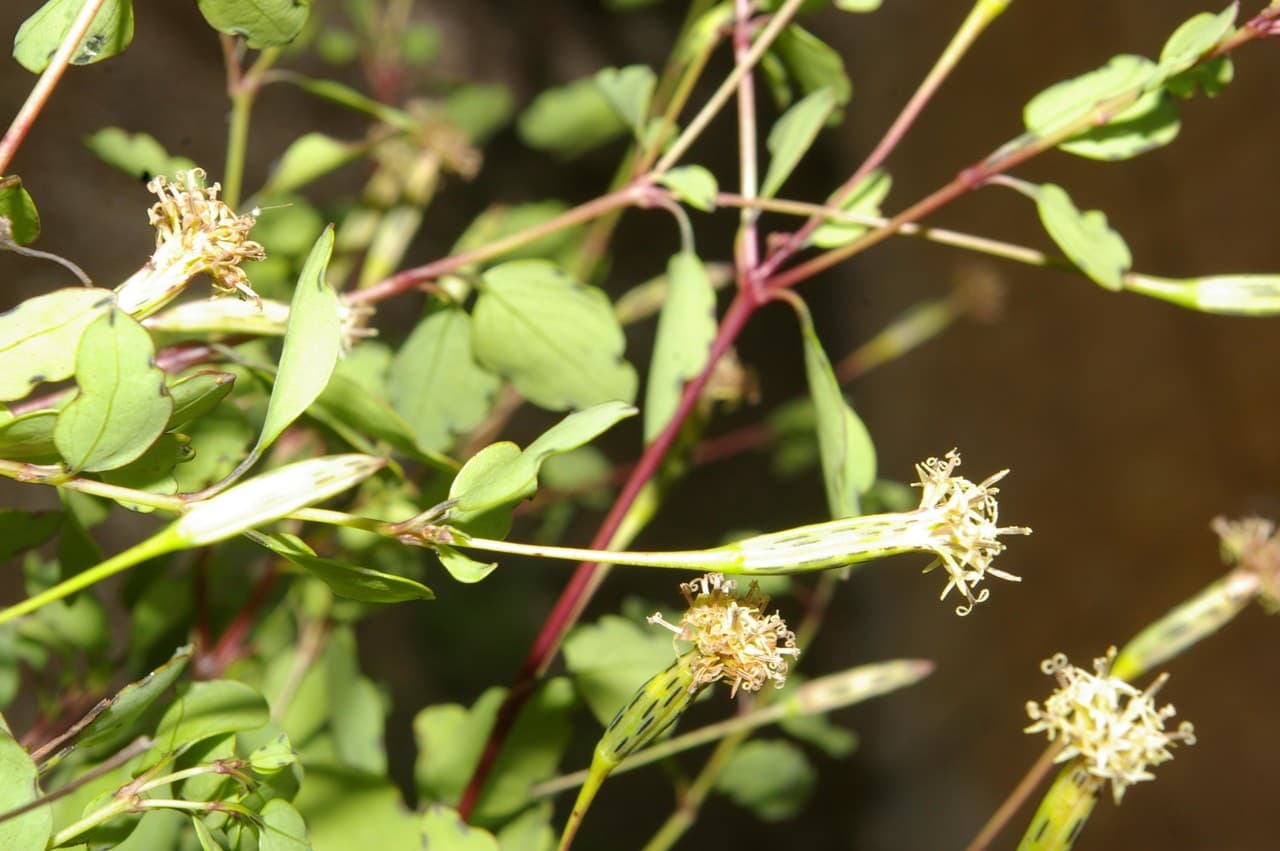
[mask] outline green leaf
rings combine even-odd
[[[592,76],[546,91],[539,95],[521,115],[517,122],[517,130],[522,140],[531,147],[553,153],[565,159],[571,159],[621,136],[628,127]]]
[[[240,483],[210,498],[191,504],[186,514],[172,525],[173,533],[187,545],[203,545],[221,540],[281,518],[297,510],[323,501],[356,485],[385,465],[384,459],[365,455],[348,454],[312,458],[271,470]]]
[[[714,289],[700,258],[690,253],[681,253],[673,256],[669,262],[667,272],[669,288],[658,322],[644,405],[644,441],[651,442],[667,424],[674,413],[686,382],[698,375],[705,365],[717,327]]]
[[[298,757],[286,733],[282,732],[263,744],[258,746],[251,751],[248,757],[250,768],[256,773],[263,775],[269,775],[274,774],[297,762]]]
[[[881,212],[880,205],[891,189],[892,179],[888,173],[878,169],[865,176],[853,189],[846,199],[838,205],[839,209],[845,212],[876,216]],[[864,234],[869,229],[864,225],[847,223],[829,222],[816,228],[810,238],[810,244],[822,248],[832,248],[846,245]]]
[[[358,158],[364,149],[362,144],[341,141],[322,133],[314,132],[305,134],[292,142],[281,156],[266,184],[259,191],[259,195],[275,195],[291,193],[332,171]]]
[[[114,293],[101,288],[76,287],[58,290],[25,300],[12,309],[0,315],[0,402],[23,398],[39,383],[60,381],[70,377],[75,369],[77,344],[88,325],[111,309],[114,304]]]
[[[379,690],[370,679],[360,675],[354,634],[350,627],[337,627],[330,635],[323,660],[327,670],[327,705],[331,714],[329,728],[337,757],[345,764],[376,776],[386,775],[387,757],[384,744],[385,724],[388,707]]]
[[[142,679],[129,684],[104,701],[105,705],[92,720],[78,735],[75,740],[83,748],[106,741],[122,739],[147,708],[178,680],[192,657],[192,644],[177,649],[169,660]]]
[[[426,801],[456,805],[478,762],[506,690],[494,687],[485,691],[470,709],[458,704],[437,703],[420,711],[414,718],[413,728],[418,750],[415,766],[415,777],[418,793]]]
[[[1197,91],[1203,91],[1207,97],[1216,97],[1234,78],[1234,66],[1229,55],[1220,55],[1209,61],[1202,63],[1168,79],[1166,83],[1166,90],[1179,97],[1186,98],[1194,96]]]
[[[258,851],[309,851],[312,847],[307,837],[307,828],[302,816],[292,804],[282,798],[272,798],[261,810],[262,823],[258,830]]]
[[[0,425],[0,458],[16,461],[25,461],[42,464],[54,463],[60,460],[53,436],[59,412],[55,410],[41,410],[22,415]]]
[[[1136,102],[1111,118],[1107,124],[1089,128],[1059,145],[1065,151],[1094,159],[1111,160],[1128,158],[1168,143],[1177,135],[1180,126],[1176,108],[1159,86],[1163,78],[1161,67],[1141,56],[1127,54],[1113,57],[1107,65],[1078,77],[1051,86],[1034,97],[1024,108],[1024,122],[1029,132],[1042,137],[1054,134],[1065,126],[1082,120],[1103,103],[1129,93],[1142,93]]]
[[[594,81],[610,106],[624,123],[638,138],[643,130],[649,106],[656,84],[656,76],[651,68],[641,65],[633,65],[622,68],[605,68],[595,74]]]
[[[799,26],[793,24],[786,27],[776,40],[771,50],[777,55],[805,94],[825,88],[830,90],[838,106],[844,106],[851,99],[853,88],[845,69],[843,59],[838,52]]]
[[[662,670],[673,662],[674,653],[670,634],[664,630],[649,628],[617,615],[606,615],[595,623],[576,627],[565,639],[563,649],[566,666],[580,695],[601,726],[607,725],[654,673]]]
[[[467,433],[481,423],[489,411],[501,380],[477,364],[472,353],[473,336],[471,318],[459,307],[446,307],[431,312],[412,332],[393,360],[388,377],[388,391],[392,407],[410,424],[417,442],[428,449],[445,451],[449,449],[460,435]]]
[[[450,469],[456,469],[456,464],[419,445],[406,421],[382,398],[355,377],[345,372],[343,367],[352,360],[348,358],[340,362],[324,391],[312,406],[308,415],[337,430],[342,428],[353,429],[358,433],[382,441],[422,461]]]
[[[1049,235],[1067,257],[1095,282],[1110,290],[1120,290],[1123,286],[1123,275],[1130,268],[1132,260],[1128,246],[1120,235],[1109,227],[1106,215],[1098,210],[1080,212],[1064,189],[1053,184],[1043,184],[1035,190],[1037,209],[1043,225]]]
[[[497,834],[497,840],[502,851],[553,851],[556,847],[556,834],[552,827],[554,809],[550,801],[545,801],[530,807],[505,824]]]
[[[388,851],[420,848],[419,817],[407,811],[397,787],[388,780],[335,764],[316,763],[307,766],[306,779],[293,803],[305,820],[312,845],[317,851],[349,851],[366,847],[375,838],[378,846]]]
[[[780,728],[790,736],[813,745],[833,759],[841,759],[848,756],[856,750],[859,738],[851,732],[833,723],[826,715],[821,714],[786,716],[778,721]]]
[[[13,737],[0,716],[0,814],[37,800],[41,793],[38,783],[38,772],[35,764],[22,746]],[[51,809],[47,806],[41,806],[15,818],[0,821],[0,846],[8,851],[43,851],[51,835],[53,822]]]
[[[32,242],[38,237],[40,230],[40,219],[33,200],[17,176],[9,176],[0,179],[0,218],[8,222],[9,234],[13,242],[19,245],[26,245]],[[4,241],[0,238],[0,248],[4,248]]]
[[[527,465],[521,464],[521,448],[509,441],[502,441],[482,448],[467,461],[451,483],[449,498],[455,501],[470,493],[485,494],[498,494],[496,501],[479,503],[473,508],[453,508],[450,518],[450,525],[469,534],[492,538],[504,538],[510,528],[514,503],[531,495],[535,486],[527,480]],[[453,574],[457,568],[469,579],[455,573],[455,577],[464,582],[479,581],[493,568],[458,555],[453,564],[446,561],[446,566]]]
[[[211,27],[227,35],[244,37],[249,48],[256,50],[288,44],[301,32],[310,11],[311,0],[196,0],[200,11]]]
[[[450,124],[465,134],[473,145],[481,145],[509,122],[514,110],[512,95],[506,86],[494,83],[469,83],[460,86],[445,97],[442,105]]]
[[[571,715],[576,703],[572,686],[567,678],[558,677],[543,683],[525,705],[493,767],[491,778],[476,805],[474,820],[480,823],[501,822],[523,809],[532,801],[528,791],[532,785],[554,776],[572,732]]]
[[[17,554],[40,545],[51,537],[58,529],[62,521],[62,514],[54,511],[30,512],[11,509],[0,509],[0,563]],[[0,457],[9,457],[0,450]]]
[[[473,348],[477,360],[491,370],[510,379],[520,393],[536,405],[551,410],[579,408],[611,400],[634,401],[637,381],[633,367],[622,358],[626,339],[605,295],[599,290],[576,281],[549,262],[524,259],[495,266],[484,274],[480,295],[474,309]]]
[[[867,429],[845,399],[815,330],[808,309],[797,303],[796,308],[801,324],[809,392],[814,404],[819,447],[829,511],[834,519],[860,514],[858,497],[875,482],[876,460],[875,449]]]
[[[834,5],[837,9],[848,12],[859,13],[866,13],[878,10],[882,4],[882,0],[834,0]]]
[[[180,695],[160,720],[155,736],[156,743],[167,752],[179,750],[190,744],[216,736],[261,727],[269,721],[269,709],[266,701],[260,693],[241,682],[230,680],[192,682],[179,689]]]
[[[336,293],[327,282],[326,275],[334,239],[334,230],[330,225],[322,232],[303,265],[290,307],[289,322],[274,386],[255,453],[263,451],[316,400],[327,384],[334,370],[342,345],[340,302]]]
[[[404,131],[414,132],[419,130],[414,119],[405,112],[376,100],[347,85],[331,80],[309,78],[299,74],[291,73],[283,80],[297,86],[312,96],[328,101],[349,110],[367,115]],[[270,2],[282,2],[282,0],[270,0]],[[254,2],[254,0],[244,0],[244,2]],[[283,2],[293,2],[293,0],[283,0]]]
[[[760,196],[767,198],[774,196],[809,149],[838,103],[832,90],[824,87],[814,91],[795,104],[780,117],[771,130],[766,143],[772,156],[760,190]]]
[[[539,225],[565,212],[568,208],[562,201],[547,200],[514,205],[495,205],[485,210],[471,223],[453,246],[451,253],[457,254],[483,246]],[[504,261],[533,258],[554,259],[576,247],[581,229],[574,226],[529,243],[520,248],[504,253]],[[476,264],[482,266],[491,264]]]
[[[498,566],[496,562],[482,562],[472,558],[451,547],[440,545],[435,545],[435,552],[444,567],[454,580],[466,584],[472,584],[481,581],[493,572]],[[506,527],[510,526],[510,511],[506,510]]]
[[[178,430],[192,421],[197,420],[211,412],[233,389],[236,376],[232,373],[212,370],[203,370],[184,377],[168,385],[169,394],[173,401],[173,411],[166,427],[169,431]]]
[[[55,445],[72,470],[102,471],[121,467],[141,457],[164,431],[173,410],[173,403],[165,385],[165,373],[154,365],[155,349],[149,333],[135,320],[122,312],[113,310],[90,324],[83,333],[76,350],[75,378],[80,392],[59,414],[54,433]]]
[[[433,804],[427,808],[421,819],[422,847],[437,851],[499,851],[498,841],[488,831],[468,825],[455,810],[440,804]]]
[[[430,589],[414,580],[355,564],[320,557],[299,538],[288,534],[266,535],[252,533],[251,539],[319,578],[338,595],[368,603],[392,603],[420,599],[434,599],[434,594]]]
[[[536,488],[537,476],[542,463],[549,457],[566,452],[588,443],[620,421],[637,413],[635,407],[619,402],[606,402],[569,415],[536,439],[516,457],[497,465],[490,457],[482,463],[484,475],[467,477],[466,486],[456,491],[451,488],[451,497],[457,500],[456,509],[461,512],[474,512],[505,504],[521,498]],[[475,457],[460,472],[458,478],[462,478]]]
[[[173,179],[180,173],[195,168],[195,163],[188,158],[171,156],[159,141],[145,133],[130,133],[118,127],[107,127],[97,131],[86,138],[85,143],[89,150],[107,165],[145,183],[158,174]]]
[[[190,440],[186,435],[162,434],[140,457],[129,463],[101,473],[103,481],[119,486],[156,494],[175,494],[179,490],[175,471],[178,465],[194,458],[194,451],[189,447]],[[131,510],[149,514],[154,508],[118,498],[117,502]]]
[[[1202,57],[1233,31],[1240,3],[1236,0],[1216,15],[1207,12],[1199,13],[1186,21],[1176,29],[1163,46],[1159,61],[1160,71],[1167,78],[1186,71],[1196,64]]]
[[[214,836],[210,829],[199,816],[192,814],[190,819],[202,851],[225,851]]]
[[[244,413],[236,405],[219,406],[201,418],[186,425],[182,430],[191,437],[191,447],[195,452],[194,458],[178,466],[175,471],[181,493],[193,493],[224,479],[244,457],[254,437],[253,431]]]
[[[659,175],[655,180],[670,190],[681,201],[699,210],[711,211],[715,209],[718,184],[711,172],[699,165],[678,166]]]
[[[49,0],[22,23],[15,37],[13,56],[28,71],[39,74],[45,70],[51,58],[68,35],[73,22],[84,4],[82,0]],[[71,65],[85,65],[114,56],[129,47],[133,34],[133,14],[130,0],[105,0],[71,58]]]
[[[806,804],[816,785],[816,773],[803,753],[795,745],[782,741],[753,740],[746,743],[733,756],[716,781],[715,788],[739,805],[749,809],[764,822],[781,821],[795,816]]]

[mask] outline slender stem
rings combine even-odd
[[[941,85],[954,69],[978,37],[1007,7],[1012,0],[978,0],[928,74],[868,157],[853,174],[833,195],[830,204],[837,206],[848,198],[862,180],[882,163],[897,146]],[[761,268],[761,277],[768,277],[805,244],[807,239],[823,220],[814,215],[770,255]]]
[[[233,37],[223,35],[222,39],[228,68],[228,94],[231,104],[225,167],[222,181],[223,187],[223,201],[234,210],[240,203],[247,152],[251,112],[258,93],[263,85],[264,77],[279,55],[279,49],[274,48],[263,50],[248,71],[241,76],[236,51],[238,46]]]
[[[1062,748],[1062,742],[1058,742],[1047,748],[975,837],[966,847],[964,851],[985,851],[991,843],[1003,830],[1049,772]]]
[[[798,11],[804,0],[787,0],[784,4],[772,17],[741,61],[736,63],[734,69],[672,144],[655,166],[650,174],[659,174],[668,170],[680,159],[735,92],[741,79],[755,66],[777,37]]]
[[[758,191],[758,155],[754,76],[749,70],[739,78],[737,92],[740,193],[744,199],[755,199]],[[748,291],[757,302],[761,301],[763,296],[757,271],[759,263],[759,236],[757,227],[758,211],[746,205],[741,208],[739,228],[735,242],[735,261],[737,282],[740,290]],[[734,42],[735,65],[750,68],[746,63],[751,48],[753,0],[735,0]]]
[[[654,190],[643,183],[639,182],[580,205],[540,224],[484,246],[397,273],[375,285],[348,293],[344,299],[349,303],[379,302],[412,290],[423,283],[457,271],[467,266],[492,259],[549,235],[604,215],[608,212],[644,202]]]
[[[172,527],[167,527],[155,535],[105,561],[43,591],[0,611],[0,624],[8,622],[91,586],[139,563],[182,548],[185,544],[172,531]]]
[[[60,81],[105,0],[85,0],[56,51],[4,135],[0,140],[0,174],[6,173],[11,161]]]
[[[48,847],[55,848],[66,844],[72,839],[96,826],[105,822],[118,815],[122,815],[131,811],[133,807],[133,802],[127,799],[118,798],[109,801],[106,805],[82,818],[54,834],[49,840]]]

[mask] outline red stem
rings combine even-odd
[[[464,819],[471,813],[516,718],[533,691],[538,677],[555,656],[565,635],[588,601],[597,563],[582,563],[578,567],[550,613],[497,713],[496,721],[470,782],[459,802],[458,810]],[[634,502],[648,482],[653,478],[708,381],[715,363],[729,350],[758,305],[746,292],[740,292],[726,311],[702,372],[686,386],[671,420],[640,457],[590,545],[594,549],[606,548]]]

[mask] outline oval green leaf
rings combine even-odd
[[[718,185],[714,175],[704,167],[697,165],[678,166],[656,177],[656,181],[671,191],[677,199],[699,210],[710,211],[715,210]]]
[[[154,737],[157,745],[166,752],[172,752],[208,738],[238,731],[256,729],[269,721],[269,710],[267,702],[259,692],[244,683],[230,680],[215,680],[204,682],[194,682],[180,689],[180,696],[161,718]]]
[[[90,324],[79,341],[76,352],[75,378],[80,392],[59,414],[54,433],[55,444],[66,463],[73,470],[100,471],[121,467],[141,457],[164,431],[173,410],[173,401],[168,394],[164,373],[154,365],[155,349],[149,333],[134,318],[114,310]]]
[[[12,736],[0,717],[0,813],[5,813],[29,803],[40,796],[37,767],[26,751]],[[0,821],[0,847],[10,851],[44,851],[52,831],[52,809],[46,805],[34,809],[15,818]]]
[[[167,429],[171,431],[179,429],[191,422],[210,413],[234,388],[235,374],[211,370],[205,370],[187,376],[168,385],[169,393],[173,401],[173,411],[167,424]]]
[[[14,39],[13,57],[27,70],[37,74],[44,71],[53,55],[70,32],[71,26],[84,4],[84,0],[49,0],[22,23]],[[133,16],[131,0],[105,0],[71,58],[71,64],[85,65],[114,56],[128,47],[133,35]]]
[[[619,137],[628,127],[593,78],[584,78],[560,87],[550,89],[540,94],[520,116],[517,123],[517,130],[522,140],[531,147],[553,153],[565,159],[571,159]]]
[[[439,804],[433,804],[427,808],[421,819],[422,847],[440,851],[499,851],[499,846],[495,837],[486,830],[468,825],[456,810]]]
[[[644,404],[644,441],[651,442],[666,425],[674,413],[686,382],[698,375],[705,365],[717,327],[714,289],[701,259],[690,253],[680,253],[670,259],[667,271],[669,289],[659,317]]]
[[[1120,290],[1123,285],[1123,275],[1131,266],[1132,258],[1128,247],[1123,238],[1108,226],[1107,217],[1103,212],[1096,210],[1082,212],[1077,209],[1064,189],[1054,184],[1044,184],[1035,189],[1037,209],[1045,230],[1067,257],[1095,282],[1110,290]]]
[[[358,158],[365,147],[359,143],[343,142],[322,133],[314,132],[306,134],[293,141],[281,156],[268,181],[257,194],[264,195],[276,195],[294,192],[322,176]]]
[[[824,87],[813,91],[791,107],[776,122],[770,132],[766,143],[771,155],[769,166],[760,189],[760,196],[767,198],[774,196],[809,149],[838,104],[832,89]]]
[[[33,199],[23,186],[19,177],[10,176],[0,179],[0,219],[7,220],[9,238],[18,245],[26,245],[32,242],[38,237],[40,230],[40,220]],[[3,233],[0,231],[0,247],[4,247]]]
[[[505,263],[487,270],[474,311],[473,348],[478,363],[511,380],[518,391],[533,403],[550,410],[581,408],[611,400],[630,402],[635,398],[637,380],[634,368],[623,358],[625,337],[606,297],[600,290],[580,283],[546,261],[526,260]]]
[[[185,157],[173,156],[153,137],[145,133],[130,133],[118,127],[108,127],[99,130],[87,137],[84,144],[105,164],[134,178],[145,182],[160,174],[173,179],[180,173],[197,167],[193,161]]]
[[[47,464],[59,461],[61,457],[54,441],[54,429],[57,423],[59,411],[54,410],[41,410],[25,414],[0,425],[0,458],[13,461],[24,461],[41,464]]]
[[[176,682],[185,669],[192,655],[192,644],[177,649],[169,660],[142,679],[131,683],[106,700],[88,725],[83,728],[75,740],[79,746],[86,747],[108,740],[121,738],[129,733],[131,726],[154,701]]]
[[[301,32],[310,11],[311,0],[198,0],[198,8],[210,26],[222,33],[246,38],[248,48],[255,49],[287,45]]]
[[[77,287],[58,290],[28,299],[0,316],[0,402],[23,398],[39,383],[61,381],[71,376],[75,370],[77,344],[88,325],[113,307],[114,293],[100,288]]]

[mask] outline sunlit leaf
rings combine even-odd
[[[0,315],[0,402],[23,398],[39,383],[65,380],[75,371],[77,343],[87,326],[114,306],[114,293],[101,288],[75,287],[57,290],[25,300],[12,309]]]
[[[301,32],[310,11],[311,0],[197,0],[198,7],[210,26],[222,33],[245,38],[248,47],[255,50],[288,44]]]
[[[242,730],[252,730],[268,722],[269,714],[267,702],[257,691],[241,682],[230,679],[190,683],[180,689],[179,697],[166,712],[159,723],[154,737],[158,747],[165,751],[179,750],[188,745],[211,737]]]
[[[159,141],[145,133],[130,133],[118,127],[107,127],[97,131],[85,139],[86,146],[107,165],[132,177],[144,182],[159,174],[173,179],[180,173],[195,168],[195,163],[189,158],[171,156]]]
[[[585,78],[565,85],[547,90],[537,97],[520,116],[517,123],[517,129],[522,140],[531,147],[554,153],[566,159],[573,158],[621,136],[628,127],[593,78]]]
[[[13,57],[25,68],[33,73],[40,73],[44,71],[53,55],[70,32],[71,26],[84,4],[82,0],[49,0],[20,25],[14,40]],[[133,37],[133,14],[131,0],[105,0],[71,58],[73,65],[85,65],[116,55],[128,47]]]
[[[606,68],[596,73],[594,80],[608,103],[622,120],[637,136],[641,133],[656,83],[656,75],[648,66],[633,65],[622,68]]]
[[[292,142],[281,156],[270,177],[259,193],[265,195],[276,195],[294,192],[300,188],[358,158],[364,147],[358,143],[344,142],[322,133],[313,132],[305,134]]]
[[[881,213],[880,206],[889,192],[893,181],[889,174],[878,169],[866,175],[837,207],[845,212],[877,216]],[[850,223],[828,222],[815,229],[810,239],[811,244],[823,248],[833,248],[848,244],[866,232],[868,226]]]
[[[36,766],[26,751],[12,736],[2,717],[0,717],[0,812],[6,813],[38,798],[41,793],[38,783],[38,772]],[[52,831],[52,812],[49,806],[40,806],[20,816],[0,822],[0,847],[12,851],[44,851]]]
[[[657,182],[669,189],[681,201],[697,209],[708,211],[714,210],[718,188],[716,178],[705,168],[698,165],[687,165],[674,168],[658,176]]]
[[[33,200],[22,184],[21,179],[16,176],[0,177],[0,219],[7,220],[10,238],[18,245],[26,245],[32,242],[38,237],[40,230],[40,219]],[[0,239],[0,248],[5,247]]]
[[[1045,184],[1038,187],[1035,192],[1038,212],[1045,230],[1067,257],[1092,279],[1107,289],[1118,290],[1123,286],[1123,274],[1130,268],[1132,260],[1128,246],[1120,235],[1109,227],[1106,215],[1099,210],[1079,211],[1065,190],[1053,184]]]
[[[668,264],[669,290],[659,318],[644,403],[644,438],[646,442],[653,440],[666,425],[674,413],[685,384],[704,368],[716,332],[715,293],[705,268],[697,255],[681,253],[672,257]]]

